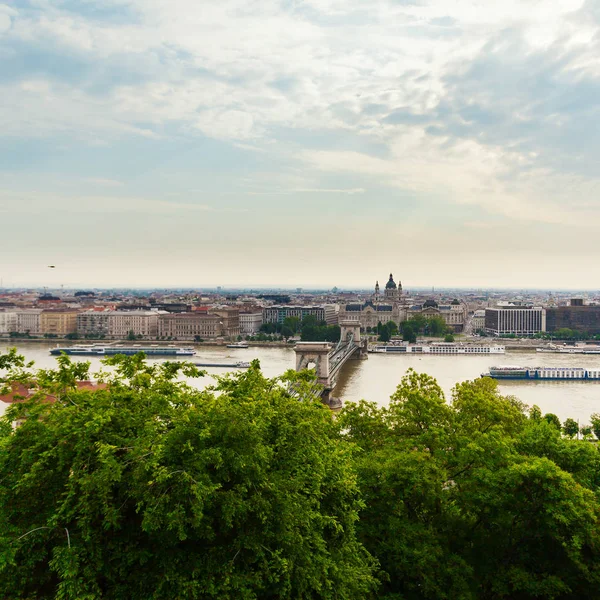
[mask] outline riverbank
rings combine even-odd
[[[224,348],[233,343],[238,343],[237,340],[232,341],[214,340],[207,340],[200,342],[185,340],[149,340],[107,339],[101,340],[79,339],[75,340],[62,338],[18,338],[4,337],[0,336],[0,343],[8,345],[39,344],[57,346],[102,345],[121,345],[138,346],[142,347],[147,346],[170,346],[202,348],[203,347]],[[284,348],[294,347],[295,341],[288,343],[284,341],[241,341],[251,347]]]

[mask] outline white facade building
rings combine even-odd
[[[546,330],[546,312],[543,307],[523,306],[500,306],[498,307],[485,309],[485,329],[487,333],[498,336],[505,335],[530,336]]]
[[[17,333],[28,333],[32,335],[39,335],[41,331],[40,322],[40,316],[42,312],[42,309],[23,309],[16,311],[17,319]]]
[[[263,323],[263,314],[261,310],[257,312],[247,312],[249,313],[240,312],[239,316],[240,328],[240,335],[253,335],[259,332],[260,328]]]
[[[17,316],[16,312],[12,311],[0,312],[0,334],[4,334],[18,331],[17,330]]]
[[[121,339],[126,339],[132,331],[134,335],[144,338],[156,338],[158,335],[158,321],[159,313],[156,311],[136,311],[115,311],[110,313],[108,319],[108,336],[112,338]]]
[[[485,328],[485,309],[475,310],[471,322],[471,329],[474,333]]]

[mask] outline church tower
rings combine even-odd
[[[393,276],[390,272],[390,276],[388,282],[386,283],[384,295],[386,300],[393,302],[398,300],[398,291],[397,286],[393,279]]]

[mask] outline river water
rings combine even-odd
[[[384,406],[409,367],[437,378],[448,399],[456,382],[475,379],[494,365],[551,366],[567,366],[596,367],[600,366],[600,355],[568,355],[528,352],[509,352],[503,355],[485,356],[456,356],[377,354],[369,354],[368,360],[350,360],[343,366],[333,395],[346,401],[369,400]],[[583,423],[588,423],[590,414],[600,411],[600,382],[554,381],[526,381],[512,380],[500,382],[499,388],[502,394],[515,396],[528,405],[538,405],[543,411],[557,414],[561,420],[571,417]],[[220,362],[233,363],[258,358],[265,376],[274,377],[295,366],[295,354],[291,348],[251,347],[247,349],[230,349],[222,347],[200,347],[192,362]],[[50,347],[55,347],[56,343],[50,344],[18,342],[17,347],[26,358],[35,361],[37,367],[49,368],[55,364],[55,359],[49,353]],[[93,357],[86,357],[92,364],[92,372],[101,368],[100,359]],[[223,374],[228,369],[216,368],[207,368],[208,375]],[[211,384],[211,377],[196,380],[199,388]],[[9,345],[0,343],[0,352],[5,352]],[[0,413],[4,411],[4,403],[0,402]]]

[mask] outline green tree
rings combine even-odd
[[[416,343],[416,334],[412,327],[412,325],[408,322],[403,323],[402,332],[403,340],[412,343]]]
[[[444,340],[446,342],[450,343],[455,341],[454,335],[450,333],[449,333],[445,335]]]
[[[198,377],[201,373],[188,363],[145,364],[142,354],[132,357],[116,356],[105,361],[115,372],[104,375],[108,388],[93,392],[77,391],[75,381],[88,376],[89,363],[71,363],[67,356],[59,357],[59,369],[32,373],[41,389],[39,398],[10,407],[4,423],[26,417],[23,425],[0,438],[0,597],[49,599],[134,598],[250,598],[366,598],[374,588],[373,561],[356,538],[355,529],[361,503],[353,466],[353,449],[337,435],[338,427],[327,408],[312,397],[314,378],[308,374],[289,373],[274,381],[263,377],[256,361],[245,373],[219,378],[214,386],[204,391],[193,390],[178,377]],[[24,371],[13,360],[8,380]],[[58,400],[51,404],[40,401],[48,392]]]
[[[444,335],[447,330],[447,325],[442,317],[435,316],[428,319],[427,326],[427,330],[428,334],[434,336],[438,337]]]
[[[543,418],[550,424],[558,430],[561,431],[562,428],[560,420],[557,415],[556,415],[552,413],[546,413]]]
[[[294,335],[300,331],[301,321],[298,317],[294,316],[284,318],[283,327],[287,327],[292,331],[292,335]],[[282,331],[283,334],[283,328]]]
[[[132,330],[128,331],[127,340],[133,341],[138,339],[134,331]]]
[[[600,413],[593,413],[590,417],[590,419],[592,430],[597,439],[600,440]]]
[[[391,334],[389,329],[385,326],[383,326],[379,335],[379,341],[386,342],[388,342],[391,338]]]
[[[579,430],[578,422],[571,418],[567,418],[564,422],[563,427],[563,433],[570,438],[578,434]]]

